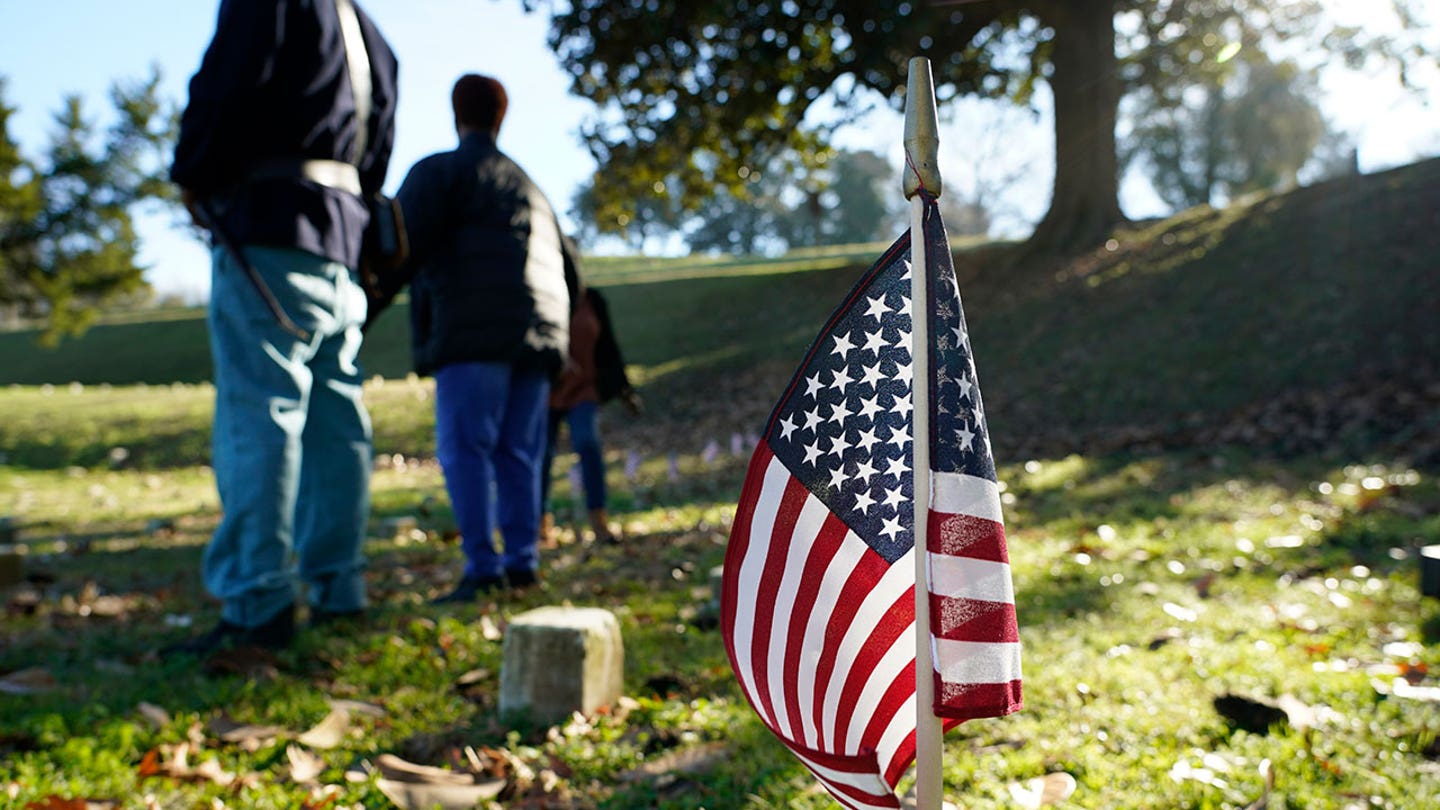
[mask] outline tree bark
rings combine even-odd
[[[1127,221],[1120,209],[1118,199],[1119,174],[1115,131],[1119,99],[1119,82],[1114,43],[1115,0],[1066,0],[1045,4],[1042,18],[1054,31],[1050,83],[1054,97],[1055,130],[1055,177],[1050,208],[1030,238],[1030,248],[1046,252],[1069,252],[1089,248],[1103,241],[1116,226]]]

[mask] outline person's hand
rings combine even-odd
[[[643,411],[643,402],[637,391],[631,388],[627,388],[618,395],[622,403],[628,413],[633,416],[639,416]]]

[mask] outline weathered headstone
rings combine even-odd
[[[521,715],[538,724],[558,723],[576,712],[587,714],[618,699],[622,694],[624,652],[619,625],[614,615],[603,609],[549,606],[528,611],[511,620],[505,634],[500,682],[499,709],[502,715]]]

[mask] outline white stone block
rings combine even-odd
[[[614,615],[605,609],[549,606],[532,610],[513,618],[506,629],[500,683],[499,710],[502,715],[520,715],[537,724],[554,724],[577,712],[588,715],[598,708],[613,703],[622,695],[624,654],[619,624]]]

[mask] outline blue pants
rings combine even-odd
[[[305,583],[312,606],[333,611],[352,611],[365,607],[363,543],[369,509],[372,426],[362,401],[362,376],[356,362],[367,305],[364,293],[346,266],[303,251],[249,246],[244,252],[291,320],[312,334],[307,342],[281,328],[242,269],[224,249],[213,251],[209,327],[216,395],[212,441],[213,465],[224,516],[204,554],[203,575],[207,589],[222,601],[222,619],[243,626],[260,625],[294,602],[298,584]]]
[[[505,571],[537,571],[539,563],[537,544],[541,504],[540,488],[550,382],[546,373],[536,370],[519,370],[506,363],[452,363],[436,372],[436,429],[437,453],[462,539],[466,577],[494,577]],[[496,552],[494,537],[498,527],[503,543],[503,555]]]
[[[545,474],[542,496],[545,512],[550,511],[549,498],[553,461],[556,454],[559,428],[562,421],[566,424],[569,433],[570,445],[579,458],[586,508],[591,511],[606,507],[607,498],[603,449],[598,427],[598,404],[592,400],[579,403],[567,411],[550,411],[544,468]]]

